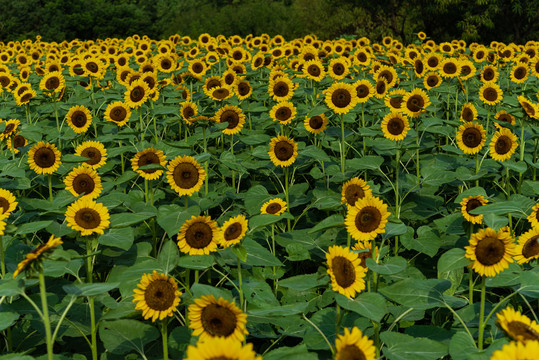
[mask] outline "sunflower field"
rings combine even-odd
[[[164,41],[143,37],[50,43],[37,39],[0,44],[0,360],[64,359],[87,360],[154,359],[226,360],[405,359],[539,359],[539,207],[538,196],[539,42],[468,44],[461,40],[437,43],[420,31],[415,42],[406,45],[387,36],[378,44],[366,38],[323,41],[312,35],[287,41],[281,36],[172,36]]]

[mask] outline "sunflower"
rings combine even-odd
[[[385,137],[390,140],[397,141],[403,140],[406,136],[407,132],[410,128],[408,119],[401,114],[397,112],[393,112],[386,115],[383,119],[381,126],[384,136]]]
[[[357,102],[360,103],[364,103],[368,101],[373,95],[374,97],[375,90],[372,84],[369,80],[365,79],[361,79],[354,83],[353,86],[355,88],[357,97]]]
[[[231,218],[224,223],[219,230],[219,244],[225,248],[235,244],[239,243],[245,235],[248,229],[248,220],[241,214]]]
[[[15,154],[19,153],[19,148],[21,148],[27,145],[27,139],[22,136],[23,135],[17,134],[13,136],[12,140],[7,143],[8,147],[11,151],[12,147]]]
[[[438,53],[430,53],[429,55],[425,57],[424,61],[425,61],[426,68],[430,71],[432,71],[437,70],[439,66],[442,59],[442,55]]]
[[[486,65],[481,72],[480,77],[481,81],[486,83],[489,82],[496,82],[499,76],[499,74],[496,67],[492,65]]]
[[[0,219],[4,219],[8,217],[16,208],[18,203],[16,200],[15,196],[8,190],[0,188]]]
[[[379,234],[384,233],[387,220],[390,214],[387,210],[387,205],[382,202],[378,197],[366,196],[365,197],[357,199],[354,206],[348,207],[345,223],[348,232],[356,241],[372,240]]]
[[[134,290],[133,298],[132,302],[136,303],[135,310],[141,310],[145,320],[152,318],[152,322],[158,320],[162,320],[168,317],[172,317],[180,302],[180,297],[182,294],[179,290],[176,282],[173,277],[163,274],[159,274],[155,269],[152,274],[143,274],[140,282]]]
[[[57,71],[53,71],[46,74],[41,80],[39,86],[40,90],[44,91],[47,95],[58,94],[62,93],[65,88],[65,79],[61,72]]]
[[[65,214],[67,223],[67,225],[74,230],[79,231],[82,236],[92,235],[94,233],[103,235],[104,229],[108,228],[110,224],[110,217],[108,209],[102,203],[98,203],[86,197],[82,197],[69,206],[68,207]]]
[[[51,235],[49,239],[46,243],[40,245],[35,249],[28,253],[25,258],[18,264],[16,269],[13,274],[13,279],[23,271],[40,271],[41,263],[45,256],[52,251],[52,249],[62,244],[61,238]]]
[[[165,73],[169,73],[175,70],[176,70],[176,66],[177,64],[175,60],[172,55],[166,54],[162,54],[153,58],[153,63],[159,72]]]
[[[218,336],[212,338],[197,342],[196,346],[189,345],[187,349],[187,357],[183,360],[212,360],[216,359],[233,360],[262,360],[262,356],[257,356],[253,349],[253,345],[249,343],[245,345],[233,338],[217,337]]]
[[[29,150],[28,155],[28,161],[30,168],[38,174],[51,174],[58,169],[61,163],[61,153],[59,152],[54,144],[45,143],[42,141],[36,144]]]
[[[80,166],[71,171],[64,180],[67,190],[75,197],[81,196],[88,199],[94,199],[99,196],[102,190],[101,179],[98,174],[94,169],[84,166]]]
[[[461,71],[459,77],[459,79],[463,81],[467,80],[471,78],[476,74],[477,70],[473,62],[469,60],[466,59],[461,61]]]
[[[513,260],[512,258],[515,254],[515,245],[512,238],[509,233],[501,230],[497,232],[490,228],[480,230],[476,233],[472,235],[469,241],[469,246],[465,246],[466,252],[465,257],[472,261],[472,269],[482,276],[493,277],[500,272],[507,268]]]
[[[179,196],[185,195],[190,196],[201,188],[204,182],[206,175],[204,168],[191,156],[177,156],[167,165],[167,180],[173,190],[177,192]]]
[[[515,125],[516,124],[515,117],[507,112],[506,110],[502,110],[495,114],[495,119],[499,121],[500,122],[495,122],[494,125],[498,128],[503,128],[506,123],[511,125]]]
[[[233,88],[227,85],[222,85],[224,86],[220,86],[212,88],[209,95],[208,96],[212,99],[216,101],[221,101],[229,98],[233,96]]]
[[[293,96],[294,90],[294,85],[292,81],[287,77],[283,76],[270,81],[268,88],[268,94],[272,97],[274,101],[281,102],[290,100]]]
[[[66,120],[68,124],[73,131],[78,134],[85,133],[91,125],[92,121],[92,116],[89,109],[86,107],[81,105],[77,105],[70,108],[66,116]]]
[[[346,327],[344,330],[344,335],[338,335],[335,341],[335,345],[336,351],[335,360],[350,360],[354,359],[371,360],[376,360],[376,349],[372,341],[368,337],[363,335],[361,331],[357,327],[353,327],[351,332]]]
[[[329,121],[325,114],[322,114],[314,116],[306,118],[305,117],[304,124],[306,130],[313,134],[319,134],[323,132],[326,128]]]
[[[329,108],[333,110],[337,114],[346,114],[357,104],[359,100],[356,94],[356,89],[353,85],[346,83],[333,83],[329,88],[325,90],[325,101]]]
[[[457,140],[457,144],[460,149],[467,154],[471,154],[472,155],[477,153],[481,150],[484,145],[486,138],[486,133],[481,124],[475,124],[472,122],[467,122],[466,124],[460,125],[456,136]]]
[[[414,89],[406,94],[403,98],[403,102],[404,104],[403,108],[403,112],[410,117],[419,117],[422,112],[431,104],[429,97],[425,91],[421,89]]]
[[[190,101],[183,101],[185,102],[180,103],[180,113],[182,117],[187,124],[191,124],[192,123],[191,119],[197,116],[198,112],[198,107],[194,102]]]
[[[430,73],[426,74],[423,80],[424,87],[428,90],[439,86],[442,82],[442,78],[435,72],[428,72]]]
[[[262,205],[260,210],[262,215],[263,214],[280,215],[284,213],[287,209],[287,203],[283,200],[279,198],[273,198],[266,202]]]
[[[514,260],[521,264],[529,262],[534,259],[539,259],[539,228],[534,227],[528,231],[520,236],[516,248],[516,255],[514,256]]]
[[[461,212],[465,219],[473,224],[481,224],[483,220],[483,214],[476,215],[469,212],[475,209],[488,203],[488,200],[481,195],[477,196],[470,196],[464,199],[460,202],[461,208]]]
[[[515,83],[523,83],[528,79],[529,69],[527,65],[522,63],[517,63],[511,68],[510,77],[511,81]]]
[[[32,98],[37,96],[36,92],[33,90],[28,90],[26,91],[25,91],[19,95],[15,95],[16,103],[19,106],[26,104],[30,103],[29,102]]]
[[[324,78],[326,74],[325,70],[320,60],[312,59],[313,60],[306,61],[303,65],[302,71],[306,77],[315,81],[319,82],[324,79]]]
[[[528,341],[539,341],[539,324],[512,308],[508,307],[497,313],[497,321],[502,329],[514,340],[525,343]]]
[[[107,157],[107,152],[103,144],[97,141],[86,141],[81,144],[75,149],[75,155],[89,158],[89,160],[84,161],[84,164],[93,168],[93,169],[97,169],[101,167],[106,163]]]
[[[387,66],[383,65],[374,73],[373,77],[377,82],[381,79],[385,80],[387,84],[387,88],[391,88],[394,87],[398,80],[398,76],[396,70],[391,66]]]
[[[340,58],[335,58],[330,61],[328,65],[328,73],[332,79],[337,80],[341,80],[343,79],[348,75],[349,71],[349,66],[348,62],[345,58],[339,57]]]
[[[539,341],[527,341],[526,343],[518,342],[511,342],[503,346],[501,350],[497,350],[492,353],[490,360],[527,360],[539,358]]]
[[[527,115],[531,118],[536,119],[538,118],[539,110],[537,105],[529,101],[523,96],[522,95],[517,97],[519,103],[524,110]]]
[[[477,119],[478,113],[475,107],[472,103],[467,103],[463,105],[460,115],[460,120],[464,122],[469,122],[473,121]]]
[[[539,203],[532,207],[532,212],[527,218],[527,219],[533,228],[535,228],[539,227]]]
[[[297,148],[297,143],[293,139],[289,139],[284,136],[278,136],[271,139],[270,144],[270,149],[268,153],[272,162],[276,166],[287,167],[294,163],[298,155]]]
[[[241,131],[245,123],[245,116],[242,111],[242,109],[235,106],[226,105],[218,110],[213,118],[215,122],[222,123],[228,123],[228,127],[221,131],[225,134],[232,135],[238,133]]]
[[[11,136],[17,132],[17,129],[20,124],[20,121],[16,119],[10,119],[6,121],[5,121],[5,126],[4,130],[0,133],[0,141],[6,139],[10,138]],[[4,121],[0,119],[0,124],[4,122]]]
[[[416,58],[413,63],[415,76],[418,78],[421,78],[424,74],[425,76],[426,68],[423,59],[419,58]]]
[[[212,295],[206,295],[194,300],[193,304],[189,305],[188,310],[189,328],[193,329],[193,336],[199,336],[199,342],[204,342],[219,337],[229,339],[233,339],[237,342],[243,341],[248,333],[246,329],[247,315],[240,310],[234,303],[229,302],[221,297],[217,299]]]
[[[424,40],[425,40],[427,36],[425,32],[421,31],[417,33],[417,35],[418,39],[423,41]]]
[[[205,62],[200,60],[195,60],[190,62],[189,61],[188,70],[190,74],[190,75],[199,80],[203,79],[202,78],[206,73],[209,69],[209,68]]]
[[[283,125],[289,124],[295,117],[297,112],[296,108],[293,103],[289,102],[280,102],[275,104],[270,111],[270,116],[273,120],[278,122]]]
[[[239,100],[244,100],[250,97],[253,91],[252,87],[248,81],[244,79],[239,79],[236,83],[234,87],[234,91],[236,94]]]
[[[372,197],[372,191],[369,186],[364,180],[357,177],[353,177],[344,184],[342,188],[341,195],[341,203],[346,204],[349,206],[354,206],[358,199],[361,199],[365,197]]]
[[[206,78],[205,82],[202,88],[204,92],[207,96],[209,96],[210,90],[216,87],[221,86],[223,85],[223,81],[221,77],[219,76],[213,76]]]
[[[150,89],[147,83],[141,79],[137,79],[130,83],[124,95],[124,100],[125,104],[131,108],[135,108],[139,107],[146,102],[148,98],[150,93]]]
[[[124,126],[129,120],[131,115],[131,111],[130,107],[125,104],[124,102],[120,101],[115,101],[107,106],[104,116],[106,120],[114,123],[118,126]]]
[[[406,93],[407,92],[403,89],[392,89],[386,96],[384,102],[387,107],[392,111],[396,112],[401,111],[402,107],[402,101],[403,97]]]
[[[141,167],[154,164],[162,167],[166,167],[166,161],[163,152],[152,147],[151,147],[137,153],[131,160],[132,169],[139,174],[143,178],[147,180],[152,180],[160,178],[164,171],[160,169],[141,169]]]
[[[479,96],[481,100],[484,103],[488,105],[495,105],[502,100],[503,93],[500,87],[496,83],[492,82],[485,82],[479,90]]]
[[[461,66],[459,61],[455,59],[451,58],[447,58],[447,59],[442,60],[439,66],[441,76],[445,78],[451,78],[458,77],[460,74],[461,70]]]
[[[326,259],[328,264],[328,268],[327,272],[331,278],[332,289],[337,292],[349,298],[353,298],[358,293],[365,289],[365,283],[364,279],[367,269],[359,265],[361,262],[357,253],[351,251],[348,247],[344,248],[340,246],[331,246],[326,254]]]
[[[495,160],[500,161],[504,161],[510,159],[515,152],[518,146],[517,139],[516,135],[512,133],[509,129],[502,128],[495,132],[492,138],[490,145],[490,151],[491,157]]]

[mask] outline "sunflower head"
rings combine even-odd
[[[227,105],[220,108],[216,113],[214,117],[214,121],[221,123],[228,123],[228,126],[222,131],[224,134],[231,135],[239,133],[242,129],[245,123],[245,114],[243,114],[242,109],[238,107],[234,106]]]
[[[247,360],[262,360],[262,356],[257,356],[251,343],[244,345],[239,341],[231,337],[212,337],[214,338],[209,338],[202,342],[202,341],[197,342],[196,346],[189,345],[187,349],[187,359],[199,359],[203,360],[218,359],[222,359],[226,360],[230,359]]]
[[[517,311],[510,307],[508,307],[497,313],[497,321],[500,326],[513,340],[526,343],[528,341],[539,341],[539,324]]]
[[[479,90],[479,96],[482,102],[488,105],[495,105],[500,102],[501,102],[503,93],[499,85],[493,82],[487,82],[483,84]]]
[[[355,240],[360,241],[372,240],[379,234],[384,233],[388,218],[390,214],[387,210],[387,205],[382,202],[379,198],[370,196],[358,199],[353,207],[348,207],[347,215],[345,220],[345,224],[348,232]]]
[[[86,236],[94,234],[104,234],[104,230],[110,226],[110,217],[108,209],[102,203],[98,203],[86,197],[84,197],[79,199],[67,208],[65,215],[66,217],[67,225],[74,230],[79,231],[82,236]]]
[[[248,222],[244,215],[239,215],[229,219],[223,224],[219,230],[220,231],[219,242],[221,246],[225,248],[230,246],[236,244],[240,243],[246,233],[248,229]]]
[[[52,249],[62,244],[63,243],[60,238],[53,235],[51,235],[49,239],[46,243],[40,245],[35,249],[28,253],[24,259],[18,264],[16,269],[13,274],[13,279],[19,274],[24,271],[30,274],[34,272],[40,272],[42,267],[42,262],[48,253],[50,253]]]
[[[77,197],[80,196],[90,199],[94,199],[98,197],[102,190],[101,179],[96,171],[90,167],[80,166],[71,171],[64,180],[67,189],[72,195]]]
[[[73,131],[78,134],[86,132],[90,126],[92,122],[92,116],[89,109],[87,107],[80,105],[71,107],[66,116],[66,120],[68,124]]]
[[[515,250],[516,254],[514,258],[519,264],[527,263],[535,259],[539,258],[539,227],[531,227],[533,228],[520,236]]]
[[[431,104],[429,97],[425,91],[421,89],[415,89],[403,96],[403,104],[402,109],[405,114],[411,117],[419,117],[422,112]]]
[[[75,155],[88,158],[90,158],[83,163],[86,166],[92,167],[93,169],[97,169],[101,167],[106,163],[107,157],[107,152],[103,144],[99,142],[95,141],[86,141],[81,144],[75,149]]]
[[[147,101],[150,94],[150,89],[147,83],[141,79],[138,79],[131,82],[128,87],[124,94],[124,98],[125,104],[131,108],[138,108]]]
[[[483,215],[481,214],[478,215],[469,213],[473,210],[488,203],[488,200],[481,195],[475,196],[470,196],[464,199],[460,202],[461,208],[461,212],[465,219],[470,222],[474,224],[481,224],[483,219]]]
[[[181,226],[177,239],[178,239],[178,246],[181,252],[191,255],[202,255],[217,251],[217,245],[219,241],[219,230],[216,222],[208,216],[193,216]]]
[[[167,179],[173,190],[177,192],[179,196],[185,195],[190,196],[201,188],[204,182],[206,175],[204,168],[191,156],[177,156],[167,165]]]
[[[131,115],[131,111],[130,107],[123,102],[119,101],[115,101],[107,106],[105,111],[104,118],[108,121],[112,122],[121,127],[125,125],[129,120]]]
[[[460,115],[460,120],[464,122],[469,122],[473,121],[477,119],[478,113],[475,107],[472,103],[467,103],[462,107]]]
[[[355,326],[350,332],[348,328],[344,329],[344,335],[338,335],[335,341],[335,347],[336,351],[335,360],[350,360],[354,359],[371,360],[376,360],[376,349],[372,341],[365,335],[363,335],[360,329]]]
[[[347,247],[345,248],[338,246],[331,246],[326,254],[326,258],[328,265],[327,273],[331,276],[332,290],[338,292],[349,298],[353,298],[358,293],[365,289],[365,285],[364,276],[366,275],[367,269],[360,265],[361,261],[359,258],[358,254],[351,251]]]
[[[304,119],[304,125],[306,130],[313,134],[319,134],[323,132],[326,128],[329,121],[326,115],[324,114],[314,116],[310,117]]]
[[[457,134],[457,144],[460,149],[467,154],[477,154],[483,147],[485,143],[486,139],[486,133],[481,124],[475,124],[472,122],[467,122],[459,127]]]
[[[290,166],[295,162],[298,155],[297,148],[297,143],[293,140],[283,136],[278,136],[271,139],[270,144],[270,149],[268,153],[272,162],[275,166],[286,167]]]
[[[172,317],[180,302],[180,297],[182,294],[178,289],[175,279],[165,274],[160,274],[154,270],[152,274],[143,274],[141,281],[134,290],[133,298],[132,302],[136,303],[135,310],[141,310],[143,316],[146,320],[151,318],[153,322],[157,320],[162,320],[168,317]]]
[[[523,96],[518,96],[518,99],[519,103],[524,110],[527,115],[531,118],[536,119],[539,117],[539,109],[537,104],[534,104],[528,100]]]
[[[140,176],[147,180],[152,180],[160,178],[163,173],[163,170],[157,169],[142,169],[142,167],[150,165],[159,165],[162,167],[166,167],[166,160],[164,155],[162,151],[152,147],[139,152],[131,159],[131,163],[133,171],[137,172]]]
[[[473,270],[482,276],[493,277],[500,272],[507,268],[513,260],[512,258],[515,254],[515,246],[513,239],[509,233],[499,230],[498,232],[489,228],[480,230],[472,236],[469,242],[469,246],[465,246],[466,252],[465,257],[474,262],[471,266]]]
[[[325,101],[328,107],[333,110],[337,114],[346,114],[359,102],[356,93],[356,89],[353,85],[346,83],[333,83],[325,92]]]
[[[275,79],[270,80],[268,88],[268,94],[272,97],[274,101],[287,101],[291,99],[293,95],[294,91],[294,85],[292,81],[286,76],[282,76]]]
[[[365,197],[372,196],[372,191],[369,186],[364,180],[357,177],[353,177],[353,178],[349,180],[343,185],[341,193],[341,203],[346,204],[349,206],[354,206],[358,199],[361,199]]]
[[[38,142],[29,150],[28,155],[28,161],[30,168],[38,174],[51,174],[58,169],[61,163],[61,153],[59,152],[54,144],[51,144],[42,142]]]
[[[406,136],[407,132],[410,128],[408,119],[401,114],[397,112],[393,112],[386,115],[383,119],[381,126],[385,138],[395,141],[403,140]]]
[[[270,112],[270,116],[273,120],[278,122],[283,125],[290,124],[295,117],[297,112],[295,107],[293,103],[289,102],[280,102],[273,106]]]
[[[18,203],[16,200],[15,196],[8,190],[0,188],[0,219],[4,219],[8,217],[16,208]]]
[[[287,203],[283,200],[279,198],[273,198],[263,204],[260,210],[262,215],[263,214],[280,215],[286,211],[287,209]]]
[[[516,135],[512,133],[510,129],[504,128],[500,128],[493,136],[490,145],[490,154],[493,159],[499,161],[504,161],[510,159],[515,152],[518,146],[517,139]]]

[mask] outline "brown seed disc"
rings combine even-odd
[[[220,336],[227,337],[234,333],[237,325],[237,319],[235,314],[228,308],[215,304],[208,304],[202,311],[200,320],[205,331],[213,336]]]
[[[335,279],[338,285],[344,288],[347,288],[355,282],[356,276],[354,266],[352,262],[344,257],[340,256],[336,256],[338,257],[333,258],[332,262],[331,269],[335,277]]]
[[[233,110],[226,110],[221,114],[220,118],[220,122],[222,123],[224,122],[228,122],[227,130],[228,129],[233,129],[237,127],[239,122],[240,118],[237,112]]]
[[[316,116],[314,116],[309,119],[309,125],[312,129],[316,130],[320,129],[323,125],[324,122],[322,117],[318,115]]]
[[[286,161],[293,157],[294,153],[294,148],[292,144],[291,144],[287,141],[280,141],[275,144],[274,149],[274,153],[277,158],[281,161]]]
[[[116,122],[120,122],[124,121],[127,115],[127,113],[126,109],[122,106],[114,106],[116,107],[112,108],[109,115],[112,120]]]
[[[71,117],[71,121],[75,127],[80,128],[85,126],[88,120],[86,114],[82,111],[78,110],[74,112]]]
[[[394,117],[389,120],[387,126],[387,131],[391,134],[396,136],[397,135],[401,135],[403,132],[405,128],[405,124],[402,119],[398,118],[399,117]]]
[[[336,89],[333,93],[331,99],[332,104],[337,107],[339,108],[343,108],[347,107],[351,103],[352,97],[348,90],[346,89]]]
[[[212,228],[207,224],[203,222],[195,222],[190,225],[186,231],[185,235],[185,239],[188,245],[193,248],[198,249],[202,249],[207,247],[211,242],[213,238]]]
[[[366,360],[366,357],[361,349],[354,345],[347,345],[339,351],[339,355],[338,360]]]
[[[378,209],[372,206],[367,206],[360,210],[357,214],[355,218],[355,225],[358,230],[365,233],[368,233],[378,229],[382,219],[382,215]]]
[[[243,229],[241,223],[237,222],[231,224],[226,228],[224,232],[224,236],[225,240],[229,241],[233,240],[237,238],[241,235]]]
[[[101,152],[97,149],[93,147],[89,147],[85,149],[81,152],[81,156],[86,157],[91,159],[85,162],[90,165],[94,165],[98,164],[101,160]]]
[[[74,218],[77,225],[85,229],[94,229],[98,227],[101,223],[101,218],[99,214],[96,210],[88,208],[83,208],[78,210],[75,214]]]
[[[477,259],[482,265],[486,266],[490,266],[499,263],[502,259],[505,253],[505,244],[501,240],[496,237],[492,237],[488,236],[480,240],[476,246],[475,253]]]
[[[155,311],[165,311],[169,309],[173,306],[175,298],[175,290],[172,284],[166,280],[160,279],[158,280],[152,280],[147,287],[144,292],[144,297],[145,301],[149,308]]]
[[[527,258],[529,258],[535,256],[539,254],[539,243],[538,238],[539,240],[539,235],[536,235],[527,240],[523,247],[522,251],[522,255]]]
[[[78,175],[73,179],[73,188],[76,193],[80,195],[85,194],[89,194],[93,192],[95,188],[95,183],[93,178],[87,174],[83,173]]]
[[[502,135],[497,140],[494,147],[495,147],[495,152],[500,155],[503,155],[507,153],[511,150],[512,146],[512,141],[508,136]]]
[[[270,203],[266,208],[266,213],[271,214],[275,214],[279,212],[282,208],[282,207],[279,203],[273,202],[275,203]]]
[[[462,140],[465,146],[469,148],[475,148],[481,144],[482,140],[482,135],[479,129],[475,128],[476,127],[472,127],[464,130],[462,134]]]
[[[48,168],[54,165],[56,158],[54,151],[52,149],[44,147],[40,147],[34,154],[34,162],[41,168]]]
[[[160,164],[160,160],[158,155],[156,153],[152,152],[147,152],[140,156],[137,165],[140,167],[147,165],[154,164]],[[144,169],[146,170],[141,170],[144,172],[149,174],[153,173],[158,170]]]
[[[190,189],[194,187],[198,183],[199,177],[199,173],[197,168],[193,164],[189,163],[180,163],[174,168],[173,175],[173,179],[177,186],[184,189]]]

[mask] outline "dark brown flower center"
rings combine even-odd
[[[495,148],[495,152],[500,155],[503,155],[507,153],[511,150],[512,146],[512,141],[508,136],[502,135],[497,140],[494,147]]]
[[[516,79],[519,80],[523,79],[527,75],[527,71],[528,72],[526,67],[524,67],[520,66],[516,68],[513,74]]]
[[[221,86],[221,83],[219,79],[211,79],[206,83],[206,87],[208,90],[213,88]]]
[[[468,65],[463,65],[461,68],[461,76],[465,77],[466,76],[470,74],[472,70],[470,66]]]
[[[489,68],[488,68],[483,71],[483,78],[485,81],[489,81],[493,80],[495,76],[495,72],[493,69]]]
[[[360,185],[356,184],[350,184],[345,190],[345,198],[347,202],[350,206],[354,206],[357,200],[362,198],[366,195],[363,189]]]
[[[160,63],[161,67],[166,70],[170,69],[172,67],[172,63],[169,59],[165,58],[166,59],[162,59]]]
[[[230,93],[228,89],[224,88],[216,88],[218,89],[214,90],[212,94],[214,98],[220,100],[224,99],[229,96]]]
[[[274,94],[278,97],[286,97],[289,93],[289,87],[287,83],[283,81],[279,81],[278,83],[277,81],[273,87]]]
[[[184,118],[187,119],[188,119],[194,116],[195,115],[195,111],[192,106],[187,106],[183,109],[182,113]]]
[[[316,130],[321,129],[324,123],[323,119],[321,116],[317,115],[318,116],[314,116],[309,119],[309,125],[312,129]]]
[[[33,96],[31,92],[29,92],[25,94],[20,98],[20,100],[23,104],[24,103],[30,100],[32,97]]]
[[[414,62],[414,68],[417,74],[422,74],[424,69],[424,67],[423,62],[419,59]]]
[[[90,175],[84,173],[77,175],[73,180],[73,188],[76,193],[80,195],[83,194],[89,194],[93,192],[95,188],[95,184],[94,180]]]
[[[482,141],[482,135],[480,130],[474,127],[472,127],[464,130],[462,134],[462,140],[465,146],[469,148],[474,148],[480,145]]]
[[[101,160],[101,152],[97,149],[94,147],[88,147],[81,152],[81,156],[91,159],[85,162],[86,163],[90,165],[94,165],[98,164]]]
[[[34,162],[41,168],[48,168],[54,165],[56,161],[56,157],[54,152],[52,149],[44,147],[40,147],[34,154]]]
[[[502,259],[505,253],[505,243],[496,237],[487,236],[486,238],[480,239],[476,246],[475,253],[477,259],[482,265],[486,266],[490,266],[499,263]]]
[[[333,258],[332,262],[331,269],[335,277],[335,279],[338,285],[344,288],[347,288],[355,282],[356,276],[354,266],[352,262],[346,258],[341,256],[336,256],[338,257]]]
[[[469,122],[474,120],[474,114],[472,109],[468,107],[464,107],[462,111],[462,117],[464,121]]]
[[[244,81],[241,81],[238,85],[238,92],[240,96],[246,96],[251,90],[251,88],[248,82]]]
[[[439,78],[435,75],[429,75],[427,78],[426,83],[427,81],[428,86],[433,87],[437,86],[439,82]]]
[[[523,338],[523,340],[539,340],[539,333],[532,328],[528,325],[522,322],[518,321],[510,321],[507,325],[511,337],[519,336]]]
[[[88,120],[86,115],[83,111],[79,110],[77,110],[72,114],[71,119],[71,121],[74,126],[80,128],[85,126]]]
[[[180,163],[174,168],[173,175],[173,179],[177,186],[184,189],[190,189],[194,187],[198,183],[199,177],[199,173],[197,168],[193,164],[189,163]]]
[[[351,95],[347,89],[336,89],[333,93],[331,99],[332,104],[337,107],[340,108],[345,108],[350,105],[350,104],[352,100],[352,96]]]
[[[433,68],[437,67],[439,63],[439,59],[436,57],[431,57],[427,60],[427,65],[428,63],[429,67]]]
[[[533,117],[535,114],[535,109],[532,105],[527,102],[522,102],[522,104],[521,104],[525,111],[528,116]]]
[[[151,76],[145,76],[143,79],[143,80],[148,86],[150,90],[155,88],[156,83],[155,79]]]
[[[220,121],[221,123],[225,122],[229,122],[228,123],[227,129],[232,129],[236,128],[239,122],[240,118],[237,112],[233,110],[226,110],[221,114]]]
[[[226,337],[233,334],[237,325],[237,318],[233,311],[227,308],[217,304],[209,304],[202,310],[201,317],[201,322],[203,327],[206,332],[213,336],[221,336]]]
[[[390,71],[388,70],[384,70],[380,72],[379,77],[380,79],[384,79],[386,80],[388,84],[391,84],[394,78],[393,73]]]
[[[13,146],[16,148],[22,147],[26,145],[26,140],[23,136],[19,135],[15,135],[13,138]]]
[[[175,290],[173,285],[169,281],[162,279],[157,280],[152,280],[149,284],[144,292],[144,297],[145,301],[149,308],[155,311],[165,311],[169,309],[173,306],[175,298]]]
[[[359,62],[363,63],[367,61],[368,59],[366,54],[362,52],[361,52],[359,53],[358,53],[356,57]]]
[[[160,160],[158,155],[156,153],[152,152],[147,152],[145,153],[139,157],[138,164],[139,167],[152,164],[160,164]],[[141,171],[149,174],[153,173],[158,170],[149,169],[145,169]]]
[[[414,112],[418,112],[424,107],[425,103],[425,101],[422,96],[418,94],[415,94],[410,97],[409,98],[406,105],[409,111]]]
[[[276,143],[274,147],[274,153],[277,158],[281,161],[286,161],[292,158],[294,154],[294,149],[293,145],[288,142],[283,140]]]
[[[507,114],[501,114],[498,119],[501,122],[506,122],[510,124],[512,123],[512,120],[511,115]]]
[[[8,134],[15,128],[15,124],[11,123],[9,124],[5,127],[5,128],[3,132],[3,134]]]
[[[449,63],[444,64],[443,68],[443,72],[446,74],[452,75],[456,73],[457,72],[457,68],[456,64],[452,62],[447,62]]]
[[[99,70],[99,67],[94,61],[86,63],[86,69],[92,73],[96,74]]]
[[[481,216],[479,215],[470,214],[470,211],[479,207],[483,205],[483,203],[479,200],[475,198],[471,198],[466,204],[466,211],[469,216]]]
[[[204,66],[199,62],[195,62],[192,67],[193,72],[197,73],[197,74],[202,72],[204,70]]]
[[[224,232],[224,237],[226,241],[230,241],[235,239],[239,237],[241,234],[243,229],[241,223],[237,222],[234,223],[229,225]]]
[[[279,212],[282,208],[282,207],[279,203],[273,202],[274,203],[270,203],[266,208],[266,212],[269,214],[275,214]]]
[[[362,350],[357,347],[358,346],[352,345],[346,345],[345,347],[340,350],[338,354],[339,354],[336,360],[366,360],[366,357]]]
[[[394,118],[389,119],[387,126],[387,130],[390,134],[395,135],[401,135],[403,132],[405,128],[405,124],[403,120],[402,119],[398,117],[394,117]]]
[[[292,111],[289,107],[285,106],[282,106],[276,110],[275,115],[278,121],[283,122],[289,120],[292,115]]]
[[[364,233],[368,233],[378,229],[382,219],[382,215],[379,210],[375,207],[371,206],[366,206],[360,210],[357,214],[355,218],[355,222],[356,228],[360,231]]]
[[[255,59],[254,66],[256,67],[260,67],[263,63],[264,59],[261,57],[259,57]]]
[[[339,76],[343,74],[344,73],[346,68],[345,67],[342,63],[335,63],[332,68],[335,75]]]
[[[400,109],[402,104],[403,100],[402,96],[391,96],[389,102],[392,108],[396,109]]]
[[[101,223],[101,218],[99,214],[96,210],[88,208],[82,208],[76,212],[74,218],[77,225],[85,229],[93,229],[98,228]]]
[[[364,84],[362,84],[358,86],[357,85],[356,90],[357,95],[360,99],[363,98],[364,98],[368,96],[370,92],[368,86]]]
[[[189,246],[196,249],[202,249],[208,246],[211,242],[213,238],[212,230],[210,226],[204,222],[199,221],[191,224],[186,231],[185,236],[186,241]]]
[[[45,83],[45,88],[48,90],[54,90],[59,87],[60,83],[60,79],[56,76],[51,76],[53,77],[48,78],[46,82]]]
[[[483,97],[488,101],[492,102],[497,100],[498,98],[498,94],[495,88],[491,87],[488,87],[483,90]]]
[[[10,205],[9,201],[5,198],[4,197],[0,197],[0,209],[2,209],[2,214],[8,211]]]
[[[522,251],[522,255],[526,258],[528,258],[539,255],[539,243],[538,238],[539,240],[539,235],[536,235],[527,240],[523,247]]]
[[[382,80],[378,80],[376,84],[376,90],[377,94],[381,95],[385,93],[386,91],[387,85],[385,80],[381,79]]]
[[[127,115],[127,113],[126,109],[122,106],[116,106],[111,110],[110,114],[110,118],[114,121],[116,122],[120,122],[124,121]]]
[[[307,71],[311,76],[316,77],[320,76],[321,72],[321,70],[319,66],[315,64],[310,64],[312,65],[308,66]]]
[[[135,103],[139,102],[140,101],[144,98],[145,92],[144,88],[140,86],[137,86],[133,88],[130,93],[130,100]]]

